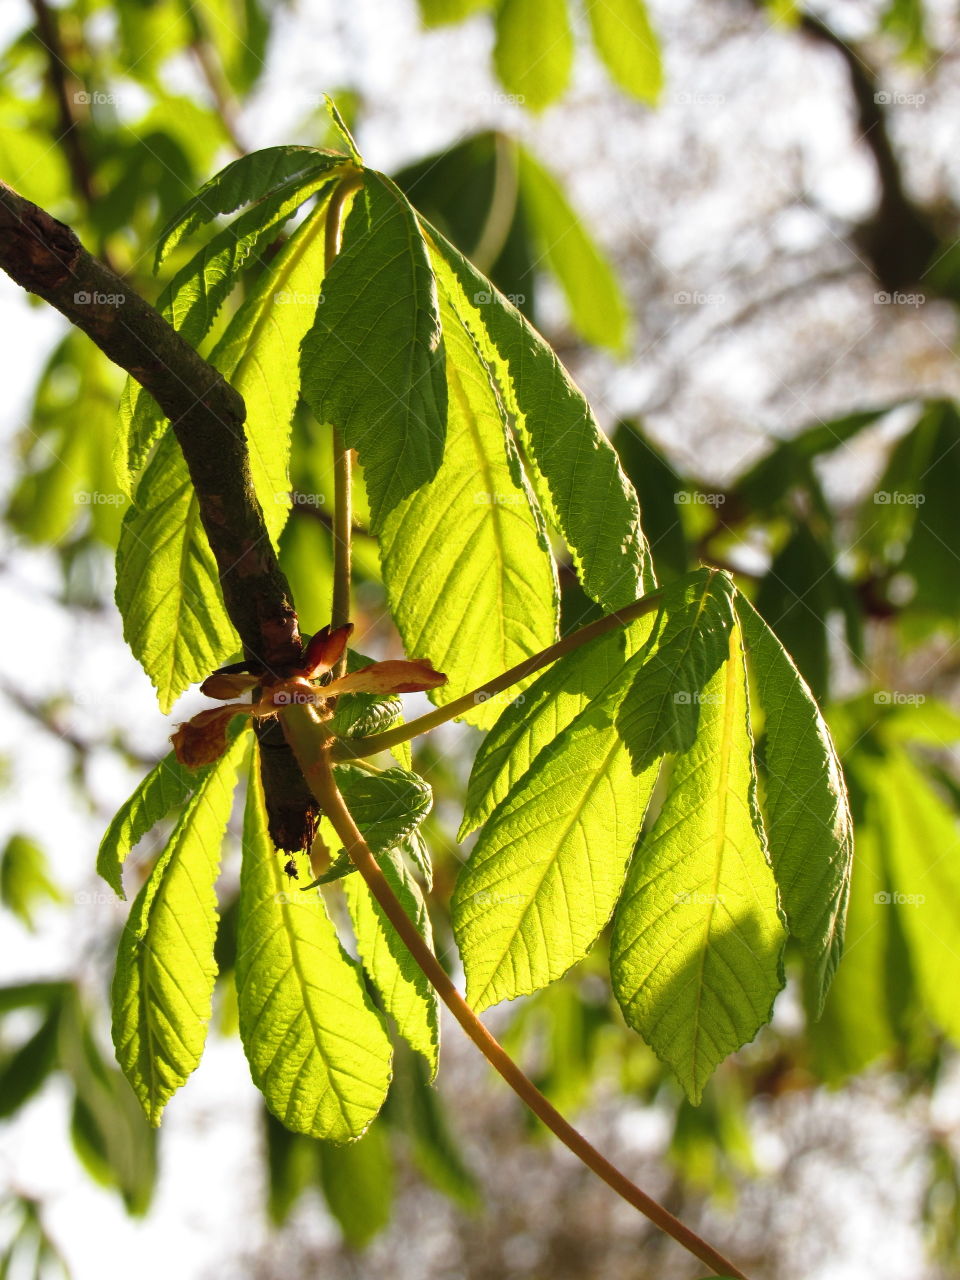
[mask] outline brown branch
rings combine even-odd
[[[79,83],[66,62],[56,16],[44,0],[31,0],[36,22],[36,35],[47,56],[47,78],[57,109],[59,135],[57,141],[65,155],[74,185],[88,206],[92,206],[96,197],[91,169],[75,108],[76,99],[71,89],[71,83]]]
[[[861,54],[816,17],[805,13],[800,20],[801,30],[809,37],[833,49],[845,63],[856,108],[860,138],[872,155],[880,186],[880,199],[875,214],[858,229],[861,246],[868,256],[875,276],[883,287],[892,292],[910,288],[920,280],[938,248],[939,240],[926,215],[911,199],[906,190],[900,165],[891,141],[884,101],[873,69]]]
[[[81,83],[68,64],[60,35],[58,16],[44,0],[30,0],[35,16],[35,33],[47,56],[47,80],[57,111],[57,124],[54,132],[56,143],[64,154],[74,188],[85,203],[88,213],[93,211],[100,196],[87,148],[80,114],[77,110],[77,87]],[[113,270],[115,266],[105,245],[101,241],[99,251],[103,262]]]
[[[278,563],[252,483],[244,428],[245,406],[242,397],[131,287],[87,252],[69,227],[0,182],[0,266],[14,281],[52,305],[153,396],[169,421],[181,448],[198,500],[200,517],[219,571],[226,610],[240,637],[246,657],[273,674],[284,676],[300,662],[302,648],[297,618],[288,583]],[[263,753],[265,786],[273,838],[283,848],[305,848],[312,831],[310,812],[314,805],[291,752],[275,731],[273,747]]]
[[[252,486],[244,429],[245,407],[241,396],[180,336],[154,308],[84,249],[71,229],[0,182],[0,265],[19,285],[47,301],[151,393],[169,420],[181,447],[198,497],[201,519],[219,569],[226,606],[248,656],[279,673],[296,663],[301,654],[296,614],[264,524],[263,514]]]

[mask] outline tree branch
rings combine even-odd
[[[251,478],[244,424],[246,410],[242,397],[139,294],[84,249],[74,231],[0,182],[0,266],[15,281],[53,306],[156,398],[180,445],[198,500],[200,517],[218,568],[226,610],[241,639],[245,656],[281,678],[300,662],[302,649],[298,621],[288,584],[275,555]],[[262,734],[264,783],[272,835],[279,848],[307,848],[313,829],[316,808],[291,752],[276,729],[267,725]]]
[[[299,660],[301,651],[297,619],[286,580],[279,567],[252,484],[244,429],[245,407],[241,396],[183,339],[155,309],[85,250],[71,229],[0,182],[0,265],[19,285],[47,301],[151,393],[169,420],[182,450],[198,497],[201,519],[219,569],[227,611],[239,633],[247,655],[280,674]]]

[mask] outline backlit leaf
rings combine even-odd
[[[745,670],[739,628],[730,631],[728,658],[701,687],[696,737],[674,760],[667,798],[653,828],[639,843],[616,916],[611,944],[611,971],[615,993],[627,1020],[672,1069],[692,1101],[699,1101],[705,1083],[719,1062],[749,1040],[770,1019],[774,997],[783,984],[782,953],[785,937],[756,801]],[[703,660],[694,646],[690,655],[694,668]]]
[[[345,954],[319,894],[290,889],[280,858],[268,836],[259,776],[254,771],[249,784],[245,827],[236,973],[241,1034],[255,1084],[262,1090],[271,1111],[292,1131],[341,1142],[361,1135],[382,1106],[390,1080],[391,1047],[383,1022],[366,993],[358,965]]]
[[[209,773],[192,798],[133,905],[120,942],[113,986],[113,1036],[117,1059],[153,1126],[158,1124],[165,1105],[198,1065],[204,1047],[216,973],[214,950],[217,926],[217,906],[214,884],[219,868],[221,842],[231,808],[238,766],[247,743],[240,737]]]

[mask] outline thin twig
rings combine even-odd
[[[47,62],[47,78],[57,111],[56,142],[64,154],[74,188],[82,199],[89,213],[96,207],[99,196],[78,107],[77,87],[81,83],[68,64],[60,35],[58,16],[44,0],[30,0],[35,16],[35,33],[46,54]],[[101,243],[99,247],[101,257],[107,266],[115,268],[105,244]]]

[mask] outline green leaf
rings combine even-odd
[[[200,1062],[206,1035],[216,971],[213,953],[217,926],[215,882],[219,866],[221,844],[232,804],[236,775],[247,740],[238,738],[195,792],[132,907],[120,943],[113,986],[113,1037],[118,1061],[152,1124],[158,1126],[164,1106]]]
[[[27,1040],[0,1062],[0,1120],[7,1119],[17,1111],[43,1086],[56,1062],[61,1007],[56,1003],[47,1014],[40,1026]]]
[[[253,253],[275,241],[287,219],[310,197],[329,181],[324,175],[305,185],[297,180],[274,192],[264,203],[242,215],[205,245],[177,274],[165,288],[158,301],[158,309],[188,343],[196,347],[209,332],[221,307],[234,288],[241,268]],[[121,396],[120,428],[114,448],[114,461],[121,486],[129,496],[133,491],[133,481],[143,468],[155,443],[162,435],[168,420],[152,396],[130,377]]]
[[[139,1101],[122,1073],[104,1060],[86,1013],[75,996],[66,1003],[61,1023],[60,1054],[64,1070],[73,1084],[75,1094],[70,1129],[74,1148],[90,1176],[101,1185],[119,1190],[129,1214],[142,1216],[149,1207],[157,1177],[157,1140],[155,1131],[149,1126]]]
[[[760,586],[756,600],[756,610],[776,633],[816,696],[822,700],[828,693],[830,671],[827,625],[831,613],[839,607],[837,577],[832,553],[804,521],[798,526],[774,559]]]
[[[700,727],[700,710],[707,683],[728,659],[731,629],[733,625],[732,584],[726,573],[704,568],[693,572],[663,592],[661,620],[656,649],[640,668],[617,714],[617,726],[628,747],[638,773],[666,752],[684,752],[692,746]]]
[[[623,468],[636,490],[643,514],[644,528],[658,574],[662,579],[682,576],[687,570],[691,558],[677,496],[687,487],[667,458],[638,421],[622,420],[613,433],[612,441]]]
[[[479,747],[467,787],[464,815],[458,836],[459,841],[484,822],[529,769],[539,754],[620,673],[626,660],[648,634],[641,622],[619,629],[586,644],[553,664],[522,694],[511,700]]]
[[[486,281],[452,245],[427,226],[438,282],[454,303],[461,322],[470,333],[495,380],[506,411],[513,415],[521,451],[530,461],[530,475],[545,515],[568,544],[585,593],[609,610],[625,605],[655,584],[649,553],[641,528],[636,496],[620,467],[615,453],[596,423],[590,408],[551,349],[513,306]]]
[[[955,997],[960,978],[960,958],[957,953],[957,938],[960,933],[960,830],[956,817],[929,784],[921,770],[902,748],[893,748],[877,771],[872,797],[873,810],[890,877],[889,890],[877,905],[894,912],[906,941],[922,1005],[954,1043],[960,1043],[960,1008]]]
[[[635,624],[647,643],[537,756],[490,818],[458,879],[452,902],[454,930],[466,972],[468,999],[478,1009],[533,991],[558,978],[586,954],[613,911],[659,768],[657,761],[638,774],[616,725],[617,711],[655,636],[656,619],[648,617]]]
[[[328,731],[341,738],[363,737],[381,732],[402,722],[402,702],[398,696],[386,696],[369,693],[349,693],[338,696],[334,713],[326,723]],[[352,673],[372,664],[374,660],[352,649],[347,650],[347,670]]]
[[[157,242],[155,269],[185,239],[220,215],[227,214],[245,205],[261,201],[279,189],[295,183],[304,186],[313,178],[328,174],[331,170],[343,166],[347,158],[342,155],[302,146],[279,146],[261,150],[245,155],[228,165],[205,184],[200,190],[175,216],[162,231]]]
[[[14,1010],[32,1007],[49,1008],[63,997],[69,985],[63,982],[54,982],[39,981],[0,987],[0,1015]]]
[[[137,502],[124,519],[117,555],[116,602],[123,619],[124,637],[156,688],[161,710],[167,713],[181,692],[229,659],[239,645],[223,604],[217,568],[200,521],[199,504],[176,439],[170,432],[161,441],[138,486]]]
[[[896,406],[890,405],[856,412],[827,422],[819,421],[787,440],[781,441],[737,479],[735,493],[754,510],[767,513],[778,505],[798,486],[805,487],[812,474],[811,464],[815,459],[844,445]]]
[[[301,1195],[315,1180],[319,1172],[320,1144],[299,1134],[292,1133],[264,1107],[262,1112],[265,1131],[268,1180],[267,1208],[270,1221],[274,1226],[283,1226]]]
[[[358,952],[365,969],[381,997],[385,1010],[394,1020],[400,1033],[414,1049],[423,1055],[430,1068],[431,1078],[436,1074],[439,1057],[439,1012],[435,991],[360,876],[353,876],[344,887],[356,938]],[[377,858],[381,869],[408,916],[414,921],[420,933],[432,948],[432,927],[421,890],[404,863],[399,851],[392,850]]]
[[[352,160],[358,167],[362,167],[363,161],[353,136],[335,101],[330,95],[324,95],[326,108],[335,133],[344,144]]]
[[[235,314],[209,359],[244,398],[251,474],[271,538],[276,542],[289,514],[291,422],[300,394],[299,346],[323,300],[324,252],[326,205],[324,200],[292,235],[261,279],[258,287]]]
[[[433,888],[433,868],[429,852],[420,830],[414,832],[398,846],[417,875],[423,883],[428,891]]]
[[[628,309],[626,300],[608,260],[588,233],[567,199],[562,186],[524,146],[517,145],[518,178],[525,208],[542,260],[556,276],[566,297],[575,329],[586,341],[623,353],[627,339]]]
[[[491,0],[418,0],[421,19],[425,27],[432,27],[460,22],[475,13],[490,7]]]
[[[34,910],[41,901],[63,902],[63,894],[49,876],[49,863],[43,850],[36,842],[21,834],[15,833],[9,839],[0,856],[0,902],[18,917],[29,930],[34,930]]]
[[[394,184],[380,174],[365,170],[363,188],[356,195],[344,226],[341,248],[328,273],[324,289],[325,300],[302,344],[302,394],[319,421],[339,427],[349,448],[356,448],[363,467],[374,530],[399,502],[435,476],[442,458],[447,414],[444,357],[436,291],[425,244],[411,208]]]
[[[694,741],[675,758],[667,796],[653,829],[639,844],[615,919],[611,950],[613,988],[626,1019],[672,1070],[690,1098],[697,1103],[716,1064],[747,1041],[770,1019],[774,997],[783,984],[782,955],[785,935],[778,912],[777,892],[757,808],[744,662],[738,626],[730,631],[728,658],[702,686]],[[712,662],[712,640],[690,652],[691,668]]]
[[[566,0],[500,0],[496,15],[496,42],[493,55],[496,72],[505,89],[532,111],[538,112],[561,97],[569,84],[574,55],[574,43]]]
[[[204,783],[217,764],[194,770],[180,764],[171,750],[143,779],[132,794],[116,813],[102,839],[98,852],[97,871],[119,897],[125,898],[121,875],[123,862],[147,832],[170,813],[181,805]],[[232,740],[243,727],[235,722],[227,734]]]
[[[390,1097],[390,1118],[396,1117],[409,1136],[413,1161],[421,1173],[440,1190],[463,1208],[471,1210],[478,1207],[480,1199],[477,1183],[467,1166],[452,1134],[439,1090],[431,1085],[427,1065],[402,1042],[397,1045],[395,1064],[395,1078]]]
[[[249,786],[245,822],[237,962],[237,986],[241,1034],[254,1082],[264,1095],[270,1109],[291,1131],[341,1142],[361,1135],[379,1111],[390,1082],[391,1047],[383,1022],[365,991],[358,965],[345,954],[320,896],[289,891],[281,860],[269,839],[259,777],[254,769]]]
[[[662,92],[664,77],[659,42],[651,25],[644,0],[587,0],[586,8],[595,47],[615,83],[638,100],[655,106]]]
[[[124,519],[117,559],[117,602],[124,619],[125,637],[157,688],[162,709],[167,711],[181,691],[225,660],[237,648],[237,639],[223,606],[216,566],[200,522],[199,505],[173,433],[162,439],[138,486],[135,506]],[[251,296],[236,313],[210,358],[244,397],[247,407],[246,434],[250,451],[252,476],[270,534],[276,541],[289,513],[289,479],[290,423],[299,395],[298,345],[317,309],[323,277],[324,209],[312,213],[287,242]]]
[[[320,1179],[327,1204],[340,1227],[346,1242],[352,1249],[363,1249],[390,1221],[393,1196],[393,1161],[385,1126],[381,1123],[372,1126],[359,1142],[340,1146],[330,1143],[322,1143],[318,1150],[320,1161]]]
[[[736,596],[736,605],[765,720],[761,751],[765,784],[763,803],[770,854],[790,932],[797,939],[813,973],[813,981],[820,1007],[842,955],[845,917],[853,857],[853,826],[841,766],[826,724],[806,684],[772,631],[742,596]]]
[[[13,528],[30,540],[57,546],[79,531],[89,533],[108,546],[115,546],[124,501],[110,456],[116,431],[118,371],[80,331],[74,329],[57,345],[40,374],[28,421],[17,442],[21,456],[17,482],[11,493],[6,515]],[[76,431],[73,415],[76,404],[84,404],[84,430]]]
[[[856,823],[856,854],[851,881],[843,959],[817,1018],[818,993],[813,991],[807,1030],[817,1071],[828,1083],[837,1084],[894,1049],[899,1039],[898,1007],[908,1001],[917,1008],[919,998],[895,937],[896,911],[875,896],[890,897],[890,880],[877,827],[858,813]]]
[[[383,520],[379,544],[384,583],[393,616],[408,654],[427,657],[448,676],[448,683],[432,693],[433,700],[443,705],[547,646],[557,638],[557,581],[536,505],[517,460],[509,451],[503,410],[486,367],[468,331],[461,325],[455,303],[441,282],[440,300],[447,365],[448,423],[442,464],[434,479],[398,504]],[[502,699],[479,705],[465,717],[473,723],[490,726],[501,708]]]
[[[395,846],[415,831],[432,807],[432,790],[427,782],[417,774],[397,767],[370,774],[355,765],[337,765],[335,769],[337,783],[354,820],[372,851],[377,854]]]

